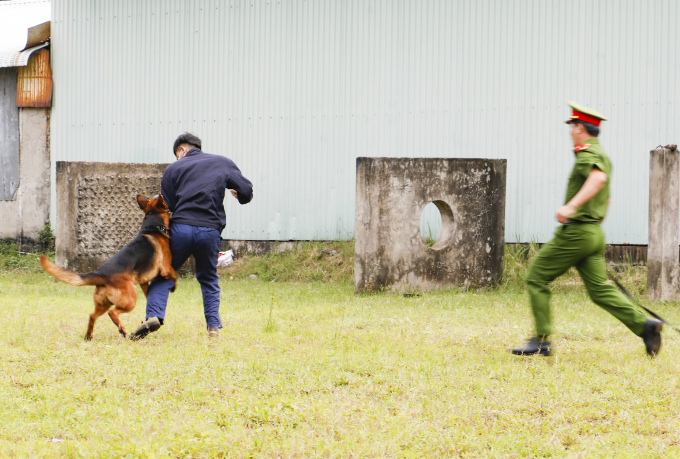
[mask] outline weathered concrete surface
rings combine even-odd
[[[479,287],[496,283],[501,278],[503,265],[506,181],[507,160],[499,159],[401,158],[357,158],[357,167],[355,242],[355,292],[360,292],[387,289],[400,292],[415,290],[428,290],[455,287]],[[442,215],[442,228],[440,238],[433,247],[428,248],[423,241],[420,232],[420,218],[425,205],[434,201]]]
[[[48,124],[49,110],[42,108],[24,108],[19,110],[19,138],[20,154],[19,181],[12,201],[0,201],[0,234],[0,238],[10,238],[16,240],[24,250],[32,250],[37,238],[38,231],[44,226],[49,216],[50,192],[50,155],[48,145]]]
[[[649,216],[648,263],[647,279],[649,299],[653,301],[672,299],[680,299],[680,265],[678,261],[678,248],[680,208],[680,167],[679,154],[676,148],[666,148],[662,147],[650,152],[650,171]]]
[[[245,254],[259,256],[272,252],[280,253],[281,252],[287,252],[295,250],[298,242],[296,241],[285,241],[281,242],[277,241],[257,241],[235,240],[228,241],[229,246],[233,251],[236,257]]]
[[[69,162],[61,162],[56,163],[57,179],[56,240],[56,264],[80,272],[94,271],[104,262],[134,238],[138,233],[143,215],[137,204],[136,195],[141,194],[149,198],[159,193],[162,174],[169,164]]]
[[[50,153],[48,147],[48,125],[49,109],[39,108],[22,108],[20,113],[21,141],[21,173],[20,186],[18,192],[21,212],[20,217],[20,245],[27,250],[34,245],[39,231],[49,219],[50,193]]]

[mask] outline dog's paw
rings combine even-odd
[[[174,283],[172,289],[171,287],[170,292],[175,292],[175,291],[177,287],[177,279],[174,279]]]
[[[92,339],[92,335],[90,335],[86,334],[84,338],[85,341],[91,341]]]

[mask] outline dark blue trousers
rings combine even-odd
[[[196,277],[201,286],[205,318],[208,326],[223,328],[219,313],[220,297],[219,280],[217,274],[217,262],[221,237],[219,231],[211,228],[193,226],[181,224],[171,224],[170,233],[170,248],[172,256],[172,268],[178,270],[191,254],[195,257],[196,269]],[[146,310],[146,318],[154,317],[164,319],[170,289],[173,285],[173,279],[165,279],[160,276],[151,281],[149,286]]]

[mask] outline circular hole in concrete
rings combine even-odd
[[[420,232],[424,243],[429,247],[434,246],[440,237],[442,221],[441,213],[436,205],[432,202],[425,206],[421,214],[420,223]]]
[[[452,233],[453,214],[449,205],[442,201],[433,201],[425,206],[421,214],[420,225],[421,236],[424,243],[429,247],[435,250],[441,249],[447,246],[450,240]]]

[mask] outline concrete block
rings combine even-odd
[[[159,193],[162,174],[169,164],[70,162],[59,161],[56,165],[57,179],[56,240],[56,264],[78,272],[87,272],[96,270],[99,266],[134,238],[138,233],[143,215],[137,204],[136,195],[141,194],[147,197],[151,197]]]
[[[33,251],[38,233],[48,219],[49,215],[50,187],[50,160],[48,144],[48,121],[49,111],[43,108],[23,108],[18,111],[19,127],[19,133],[18,137],[20,150],[19,179],[11,201],[0,201],[0,219],[3,223],[0,227],[0,238],[10,238],[16,241],[21,249],[25,251]]]
[[[502,159],[411,158],[357,158],[355,245],[355,293],[385,289],[400,292],[460,287],[481,287],[495,284],[501,279],[503,265],[506,180],[507,161]],[[423,209],[433,201],[442,215],[441,237],[433,247],[426,247],[420,233],[420,219]]]
[[[0,221],[3,222],[0,226],[0,239],[11,239],[16,241],[17,235],[20,234],[20,222],[18,216],[20,213],[20,203],[17,201],[6,201],[0,200]]]
[[[274,252],[276,253],[287,252],[295,250],[297,243],[296,241],[257,241],[235,240],[229,240],[229,247],[233,250],[235,255],[241,256],[245,254],[259,256]]]
[[[18,192],[21,209],[20,220],[21,229],[20,234],[21,247],[27,250],[32,250],[40,230],[49,219],[50,193],[50,155],[47,140],[48,116],[49,110],[42,108],[22,108],[20,113],[21,151],[21,180]]]
[[[678,261],[678,251],[680,208],[680,163],[677,148],[661,147],[650,152],[649,232],[647,261],[648,265],[647,278],[649,299],[653,301],[680,299],[680,265]]]

